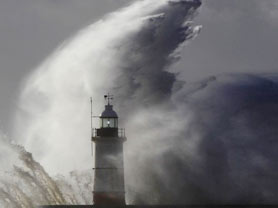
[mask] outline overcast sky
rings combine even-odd
[[[0,0],[0,95],[1,99],[0,106],[0,125],[2,130],[9,132],[12,119],[12,113],[16,106],[17,99],[21,84],[28,75],[54,50],[65,40],[72,36],[80,29],[101,18],[106,14],[128,4],[132,0]],[[241,72],[255,73],[260,72],[277,72],[278,24],[278,0],[205,0],[195,22],[204,26],[201,34],[182,51],[182,61],[174,67],[176,71],[181,71],[186,80],[190,82],[215,74]]]

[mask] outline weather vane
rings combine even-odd
[[[110,101],[113,100],[113,95],[110,95],[108,92],[107,95],[104,95],[104,99],[107,100],[108,104],[109,105],[110,105]]]

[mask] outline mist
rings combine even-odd
[[[35,70],[25,82],[18,103],[18,109],[14,116],[15,121],[13,138],[17,138],[16,142],[24,146],[39,162],[34,161],[36,169],[50,181],[51,186],[57,187],[58,198],[52,201],[47,198],[35,203],[71,204],[92,202],[90,194],[92,182],[91,170],[93,163],[90,146],[90,112],[89,97],[93,96],[93,112],[98,115],[104,108],[103,95],[109,92],[115,96],[114,107],[119,115],[121,128],[125,126],[128,140],[125,145],[125,169],[127,198],[128,204],[250,204],[263,203],[270,204],[277,203],[276,150],[278,86],[276,74],[240,74],[216,75],[194,83],[186,83],[179,73],[173,73],[171,69],[180,59],[179,53],[186,44],[192,44],[202,28],[192,22],[197,14],[200,1],[162,1],[146,0],[137,2],[109,15],[81,31],[72,38],[66,41],[39,67]]]
[[[137,179],[129,181],[131,198],[140,203],[165,204],[277,204],[277,165],[277,143],[276,139],[277,131],[277,95],[278,91],[277,74],[231,74],[214,76],[193,84],[187,84],[173,94],[170,100],[171,105],[163,106],[158,112],[150,109],[141,116],[147,118],[153,125],[146,124],[137,119],[132,126],[138,126],[140,140],[127,150],[134,165],[126,165],[131,169],[126,172]],[[138,150],[134,152],[137,146]]]

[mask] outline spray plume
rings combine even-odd
[[[126,114],[123,118],[123,124],[127,123],[132,112],[131,105],[142,99],[142,106],[137,105],[140,110],[146,105],[154,104],[167,99],[171,93],[171,86],[164,87],[161,81],[173,84],[176,76],[167,71],[168,66],[177,60],[179,49],[184,42],[195,37],[200,30],[200,26],[192,26],[192,19],[200,5],[200,1],[170,1],[166,0],[160,1],[146,0],[137,2],[119,11],[112,14],[81,31],[72,39],[66,42],[27,79],[20,97],[18,111],[15,117],[15,129],[14,138],[21,138],[16,141],[21,143],[38,158],[42,165],[51,173],[66,173],[71,170],[78,169],[87,169],[92,159],[88,147],[90,143],[89,129],[85,119],[89,114],[87,97],[99,98],[108,91],[112,91],[118,98],[119,102],[118,107],[120,112],[127,108]],[[40,204],[87,204],[92,201],[91,196],[88,192],[92,189],[92,175],[87,172],[72,171],[69,177],[60,175],[55,180],[49,176],[41,165],[34,160],[31,154],[18,146],[15,151],[23,165],[19,166],[14,166],[11,172],[17,181],[8,186],[18,190],[17,198],[13,197],[11,189],[1,189],[2,202],[15,207],[30,207]],[[160,95],[150,96],[149,91],[153,89]],[[94,105],[95,112],[99,112],[102,105]],[[128,102],[128,97],[132,98],[132,102]],[[149,81],[144,76],[148,74]]]
[[[201,3],[196,0],[158,1],[146,0],[137,2],[113,14],[81,31],[76,37],[65,43],[29,77],[26,82],[20,98],[19,109],[16,115],[15,138],[34,154],[50,173],[65,173],[73,169],[87,169],[92,159],[90,155],[90,134],[89,123],[84,119],[90,117],[88,99],[91,95],[96,101],[109,91],[118,98],[115,104],[123,125],[127,130],[128,141],[125,148],[126,178],[128,203],[149,204],[222,203],[277,203],[277,176],[273,173],[277,172],[276,161],[277,157],[275,135],[277,135],[277,101],[278,83],[275,75],[237,75],[215,76],[194,84],[185,84],[184,79],[176,74],[171,73],[171,65],[179,60],[179,52],[184,43],[198,35],[201,26],[192,26],[192,19]],[[57,188],[51,182],[47,188],[50,194],[41,196],[41,201],[58,202],[66,201],[71,204],[91,201],[90,197],[81,191],[90,188],[92,176],[73,171],[70,178],[77,182],[72,186],[67,177],[61,176],[54,182],[59,188],[58,194],[51,192]],[[32,171],[34,183],[40,188],[35,181],[49,181],[51,177],[43,176]],[[94,103],[94,112],[101,112],[103,105]],[[22,175],[26,175],[25,181],[29,181],[30,175],[18,170]],[[16,200],[8,199],[15,207],[19,206]],[[6,196],[7,190],[3,189],[0,196]],[[28,167],[41,170],[38,165]],[[31,201],[25,200],[27,204]]]
[[[39,163],[34,160],[32,154],[26,151],[22,146],[11,143],[9,141],[5,136],[1,135],[1,152],[9,152],[9,155],[4,158],[14,165],[12,167],[0,167],[5,169],[1,171],[0,192],[0,203],[1,207],[31,208],[44,204],[48,205],[75,204],[87,203],[82,199],[75,199],[79,194],[85,195],[86,189],[83,189],[83,193],[71,187],[77,185],[82,177],[79,177],[78,181],[73,176],[66,180],[56,177],[55,179],[50,177],[49,175]],[[66,185],[67,187],[66,191],[62,190]]]
[[[147,0],[138,2],[108,16],[103,20],[97,22],[78,33],[76,37],[64,44],[29,77],[20,97],[19,110],[16,116],[15,134],[14,138],[20,138],[20,142],[37,157],[50,173],[68,172],[74,169],[81,169],[88,168],[88,161],[92,160],[89,147],[90,143],[90,129],[88,124],[89,112],[88,98],[92,95],[94,99],[94,112],[101,112],[103,105],[100,101],[105,93],[113,91],[117,98],[118,108],[122,116],[123,122],[127,120],[132,107],[131,99],[135,103],[149,104],[156,103],[171,95],[171,86],[162,82],[173,84],[175,80],[175,76],[167,71],[167,66],[177,59],[177,48],[185,41],[194,37],[198,32],[200,27],[194,27],[190,21],[200,5],[199,1],[170,1],[166,0],[160,1]],[[150,95],[149,90],[155,90],[155,95]],[[121,113],[126,107],[125,114]]]

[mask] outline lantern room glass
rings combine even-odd
[[[118,119],[116,118],[101,118],[100,121],[100,127],[103,128],[118,128]]]

